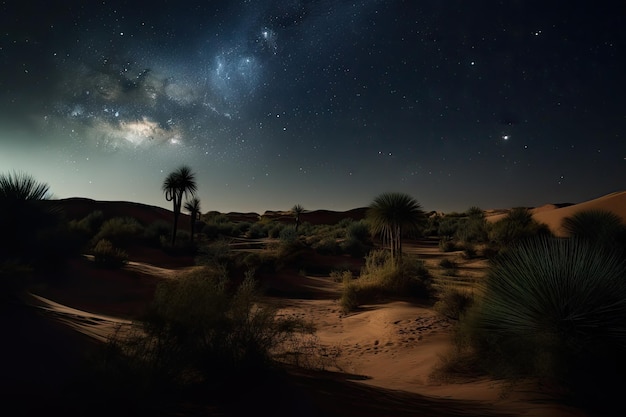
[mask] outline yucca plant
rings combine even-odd
[[[598,244],[610,246],[618,245],[624,248],[626,245],[626,226],[619,215],[607,210],[597,209],[579,211],[570,216],[562,220],[562,227],[570,236],[589,240]]]
[[[51,197],[48,184],[37,181],[32,175],[21,172],[12,172],[0,175],[0,260],[15,260],[20,259],[28,263],[33,262],[53,263],[62,257],[63,247],[56,240],[60,237],[61,211],[53,202],[45,201]]]
[[[550,381],[578,396],[584,393],[585,398],[596,400],[613,387],[613,378],[623,379],[626,366],[626,265],[619,253],[580,239],[559,239],[543,237],[520,242],[494,260],[481,292],[482,296],[468,314],[465,324],[471,344],[490,370],[506,377],[518,378],[531,377]]]

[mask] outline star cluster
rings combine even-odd
[[[410,192],[430,210],[463,210],[469,206],[494,207],[583,200],[620,189],[626,173],[625,98],[615,92],[625,90],[623,11],[609,4],[582,8],[575,3],[565,9],[554,2],[454,2],[288,0],[183,2],[179,5],[158,1],[145,8],[107,0],[86,6],[83,2],[67,2],[62,10],[44,2],[36,4],[40,13],[31,16],[16,6],[1,5],[0,64],[0,162],[3,168],[26,170],[47,181],[60,197],[83,196],[100,199],[124,199],[166,206],[158,188],[166,172],[185,162],[197,171],[205,209],[259,211],[289,207],[297,202],[311,208],[347,209],[365,205],[379,192],[395,190]]]

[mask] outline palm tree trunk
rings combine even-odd
[[[182,196],[175,196],[174,201],[174,221],[172,235],[172,247],[176,246],[175,245],[177,231],[178,223],[179,216],[181,208]]]
[[[396,234],[397,244],[396,251],[397,249],[397,260],[398,264],[400,264],[402,260],[402,231],[400,226],[397,226]]]
[[[195,212],[192,212],[191,215],[191,222],[190,226],[191,234],[190,240],[193,245],[195,230],[196,216],[197,216]]]

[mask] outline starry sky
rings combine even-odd
[[[626,7],[622,1],[348,0],[227,0],[138,2],[101,0],[97,1],[0,2],[0,172],[23,171],[50,185],[54,198],[84,197],[102,200],[125,200],[171,208],[160,189],[166,174],[185,163],[196,172],[203,212],[287,210],[297,203],[308,209],[346,210],[367,205],[381,192],[396,191],[412,194],[426,210],[463,211],[474,205],[485,209],[584,201],[626,188]]]

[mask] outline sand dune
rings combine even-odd
[[[626,191],[622,191],[609,194],[592,200],[569,206],[560,208],[555,208],[551,210],[537,211],[533,213],[533,217],[539,222],[547,224],[554,234],[558,236],[565,236],[566,234],[561,226],[564,218],[571,216],[577,212],[585,210],[607,210],[612,212],[621,217],[624,223],[626,223]]]
[[[536,208],[532,208],[533,218],[539,222],[546,224],[555,235],[562,237],[566,236],[565,231],[561,228],[563,219],[583,210],[607,210],[619,215],[626,224],[626,191],[619,191],[587,201],[576,204],[563,206],[554,204],[547,204]],[[497,221],[506,216],[506,212],[492,215],[487,217],[488,221],[493,222]]]

